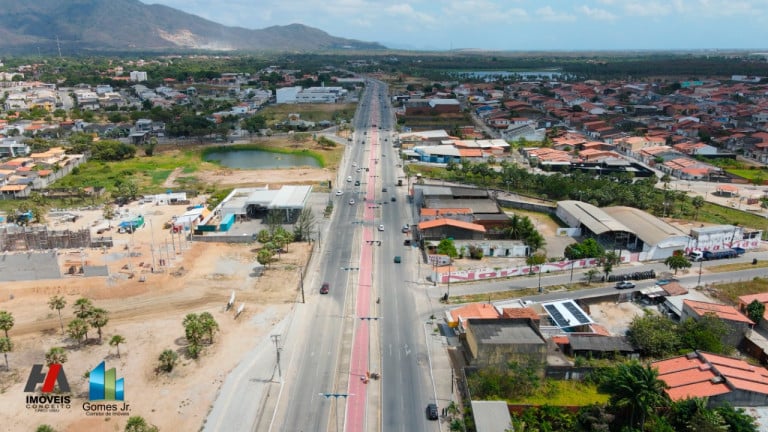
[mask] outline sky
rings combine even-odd
[[[224,25],[254,29],[298,23],[317,28],[334,36],[370,42],[378,42],[389,48],[423,50],[477,49],[519,51],[545,50],[552,51],[635,50],[768,49],[768,0],[410,0],[140,0],[145,3],[166,5]]]

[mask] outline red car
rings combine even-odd
[[[325,282],[324,282],[321,287],[320,290],[320,294],[328,294],[329,290],[329,283]]]

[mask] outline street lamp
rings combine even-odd
[[[347,398],[355,394],[333,393],[318,393],[319,395],[324,397],[325,399],[334,398],[335,402],[335,421],[336,431],[341,431],[342,429],[338,423],[338,398]]]

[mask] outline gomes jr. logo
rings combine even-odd
[[[83,403],[83,410],[90,416],[98,416],[129,415],[129,404],[123,403],[121,407],[113,403],[89,403],[95,401],[124,401],[124,378],[117,379],[115,367],[106,371],[105,362],[103,361],[89,373],[89,402]]]

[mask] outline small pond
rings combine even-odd
[[[205,154],[203,158],[206,161],[214,161],[226,167],[238,169],[268,169],[287,168],[305,166],[316,168],[322,167],[316,159],[308,155],[275,153],[261,150],[233,150],[231,151],[218,151]]]

